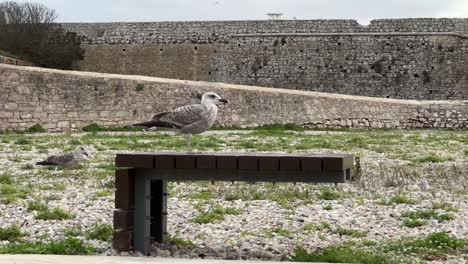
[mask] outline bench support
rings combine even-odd
[[[151,206],[150,213],[151,217],[150,236],[152,241],[160,242],[164,242],[166,238],[167,232],[167,180],[152,180],[151,183]]]
[[[168,153],[117,154],[115,164],[117,168],[127,168],[116,170],[116,187],[114,221],[114,233],[113,246],[116,250],[123,251],[132,249],[140,252],[144,255],[149,255],[152,241],[163,242],[167,237],[167,181],[217,181],[274,182],[317,182],[342,183],[351,180],[353,159],[351,154],[336,154],[316,155],[312,154],[224,153],[205,153],[193,154],[172,152]]]
[[[151,181],[149,176],[140,175],[140,176],[135,177],[135,204],[136,204],[134,212],[134,232],[133,239],[134,249],[140,251],[142,254],[147,255],[149,254],[150,246],[150,222],[151,218],[150,214],[151,208],[151,187],[150,183]]]

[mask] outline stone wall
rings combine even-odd
[[[421,101],[375,98],[281,89],[226,84],[165,79],[153,77],[119,75],[87,72],[55,70],[31,67],[23,67],[0,64],[0,130],[8,129],[21,130],[38,123],[52,131],[77,129],[93,122],[106,126],[128,125],[132,122],[146,120],[153,114],[197,101],[195,92],[216,91],[231,102],[220,109],[219,124],[249,126],[272,123],[289,123],[306,124],[317,127],[403,128],[468,128],[468,101]]]
[[[177,79],[209,81],[346,94],[408,99],[468,99],[468,19],[386,19],[374,20],[367,26],[362,26],[354,20],[288,20],[185,22],[64,24],[65,29],[80,34],[85,52],[84,60],[77,63],[75,67],[80,70],[126,74],[135,74]]]

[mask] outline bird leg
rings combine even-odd
[[[187,141],[188,149],[187,153],[203,153],[201,152],[197,152],[193,151],[192,146],[192,141],[193,135],[191,134],[186,134],[185,136]]]
[[[188,148],[188,152],[192,152],[192,148],[191,143],[192,145],[192,134],[186,134],[186,137],[185,135],[187,142]]]

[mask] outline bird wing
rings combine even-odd
[[[201,104],[196,104],[194,105],[189,105],[177,108],[170,112],[166,114],[159,116],[158,119],[160,121],[169,123],[175,126],[180,128],[193,123],[207,118],[206,114],[207,110],[205,106]]]
[[[53,155],[46,159],[48,160],[45,161],[58,165],[63,165],[70,162],[74,160],[74,158],[75,158],[73,153],[64,153],[66,154],[58,155]]]

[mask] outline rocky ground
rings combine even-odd
[[[347,249],[363,251],[371,257],[397,262],[429,261],[461,263],[467,259],[468,215],[468,131],[306,131],[258,130],[254,131],[212,131],[196,138],[195,148],[204,151],[273,151],[331,153],[351,152],[359,159],[354,168],[355,181],[337,186],[328,184],[270,184],[188,182],[170,183],[169,215],[168,220],[169,243],[152,245],[152,255],[196,258],[263,259],[285,260],[300,255],[298,250],[303,249],[310,253],[334,250],[331,254],[341,255]],[[113,205],[113,159],[116,152],[163,150],[181,150],[185,149],[183,138],[165,133],[99,132],[100,133],[0,134],[0,253],[20,252],[38,245],[48,248],[51,242],[64,243],[79,243],[72,248],[84,248],[83,254],[137,254],[132,252],[115,252],[111,247]],[[33,165],[48,155],[73,149],[79,145],[94,146],[92,158],[74,169],[40,167]],[[447,232],[443,245],[430,238]],[[420,246],[424,241],[438,245],[434,247]]]

